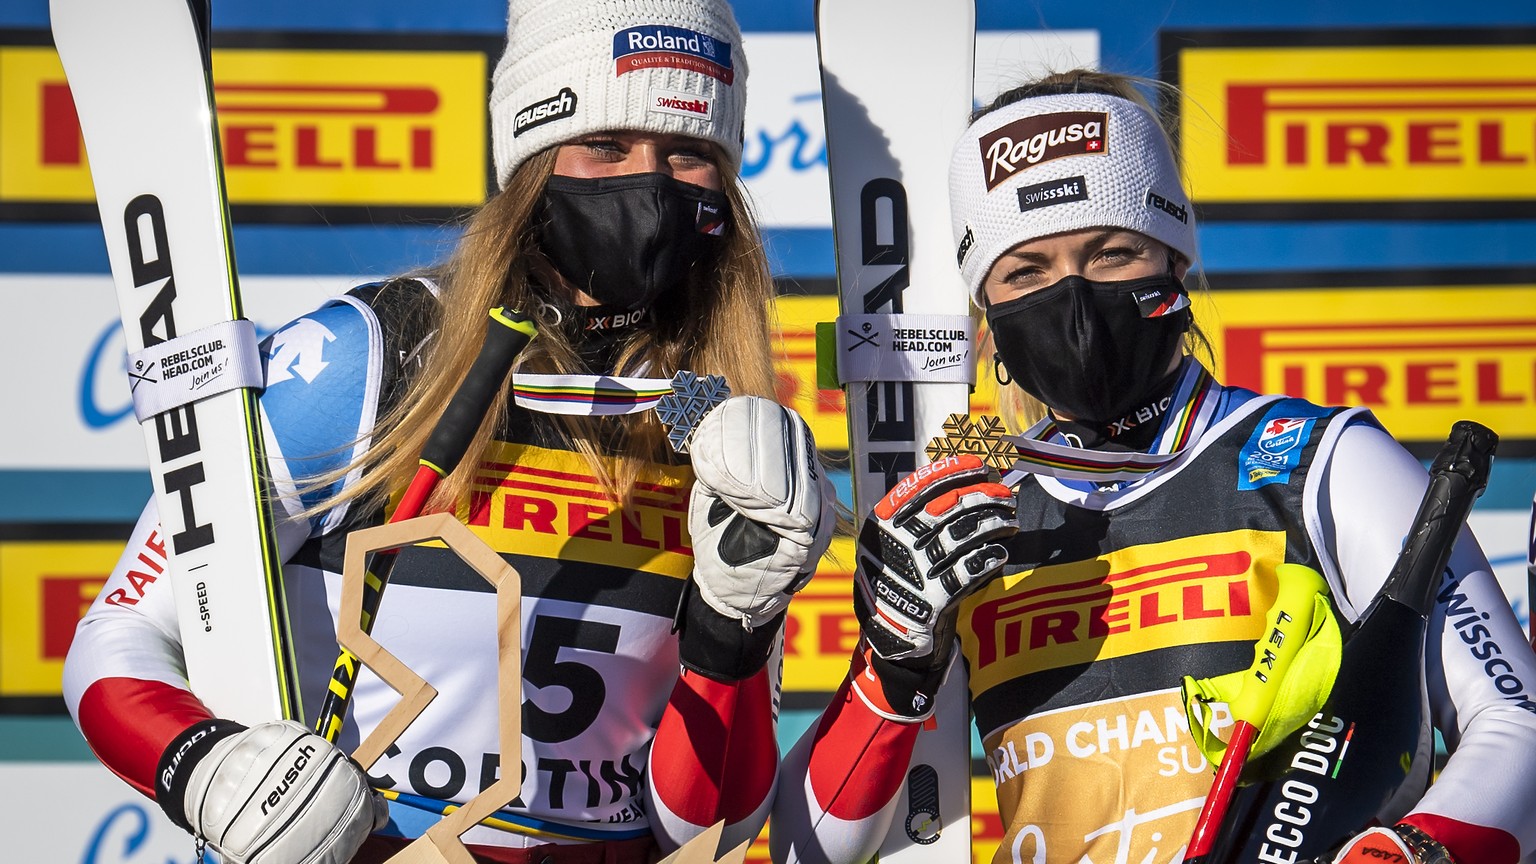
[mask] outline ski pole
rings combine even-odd
[[[537,333],[529,317],[501,306],[490,311],[487,334],[480,352],[433,429],[421,453],[419,466],[388,523],[401,522],[419,515],[438,482],[452,472],[461,461],[491,402],[503,384],[516,358]],[[333,743],[338,739],[357,677],[358,657],[343,647],[334,666],[332,678],[316,722],[316,733]],[[376,552],[365,579],[361,627],[366,634],[372,627],[397,550]]]
[[[1229,706],[1235,724],[1211,789],[1204,802],[1185,859],[1192,864],[1210,851],[1237,787],[1238,780],[1252,746],[1272,709],[1280,683],[1311,627],[1316,596],[1327,590],[1325,581],[1317,571],[1302,565],[1286,563],[1276,567],[1279,582],[1276,597],[1267,614],[1265,633],[1255,645],[1255,657],[1238,695]]]
[[[1338,751],[1318,763],[1323,773],[1294,765],[1277,777],[1241,787],[1234,793],[1228,819],[1219,834],[1211,824],[1211,849],[1202,861],[1191,847],[1186,864],[1246,864],[1264,857],[1274,816],[1299,777],[1312,788],[1308,824],[1291,835],[1297,844],[1286,849],[1298,862],[1329,854],[1345,839],[1393,812],[1395,800],[1412,788],[1415,800],[1427,784],[1432,743],[1425,683],[1424,651],[1428,622],[1456,541],[1476,499],[1486,486],[1498,440],[1493,430],[1465,419],[1454,424],[1446,442],[1430,467],[1429,481],[1397,559],[1379,592],[1344,636],[1336,683],[1317,720],[1293,732],[1274,751],[1302,754],[1308,740],[1327,742]]]

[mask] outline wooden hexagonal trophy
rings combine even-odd
[[[352,532],[346,542],[337,641],[402,697],[352,755],[366,771],[436,697],[437,691],[361,628],[362,604],[369,554],[439,540],[496,589],[497,611],[499,743],[502,762],[498,781],[446,816],[390,860],[390,864],[475,864],[460,835],[510,802],[520,792],[522,674],[520,606],[521,582],[518,571],[450,514],[432,514]],[[713,864],[723,825],[719,822],[663,860],[662,864]],[[749,843],[744,843],[717,860],[737,864],[744,860]]]

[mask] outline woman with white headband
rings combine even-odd
[[[1199,359],[1185,281],[1196,256],[1195,218],[1164,131],[1130,78],[1081,71],[1050,76],[1004,94],[975,117],[950,162],[952,222],[961,273],[990,326],[1005,405],[1032,407],[1039,422],[1020,437],[1017,491],[1001,486],[975,456],[952,457],[919,470],[878,503],[861,531],[854,600],[863,635],[843,691],[786,759],[771,823],[773,855],[780,862],[865,862],[906,807],[897,797],[919,727],[929,715],[953,649],[961,651],[971,707],[996,787],[1004,837],[994,862],[1180,862],[1212,781],[1212,768],[1185,719],[1182,680],[1201,682],[1249,668],[1282,562],[1304,564],[1325,574],[1339,616],[1357,619],[1390,571],[1426,485],[1424,469],[1363,410],[1326,407],[1221,385]],[[1535,850],[1536,661],[1483,553],[1465,529],[1456,545],[1430,628],[1427,678],[1434,721],[1454,751],[1435,784],[1392,825],[1363,831],[1337,852],[1337,860],[1514,864]],[[1269,860],[1287,862],[1283,830]],[[1447,624],[1447,603],[1466,614]],[[1500,656],[1497,680],[1485,661]]]
[[[835,498],[805,421],[773,400],[769,310],[774,292],[762,246],[739,181],[747,69],[739,29],[727,0],[511,0],[507,49],[493,74],[489,109],[498,192],[469,220],[452,258],[426,273],[359,288],[278,330],[267,347],[268,385],[261,398],[280,511],[280,543],[307,723],[242,724],[216,717],[187,686],[170,586],[145,568],[164,568],[166,544],[152,503],[72,644],[64,689],[80,728],[102,761],[228,862],[332,864],[381,861],[506,774],[523,773],[517,798],[463,836],[477,862],[644,864],[723,820],[722,848],[731,849],[761,831],[775,780],[778,664],[770,664],[791,595],[809,579],[833,532]],[[522,738],[519,754],[499,752],[497,594],[448,548],[410,547],[397,557],[372,631],[379,643],[439,690],[437,697],[365,774],[344,755],[380,725],[399,697],[376,676],[360,675],[336,746],[309,731],[331,678],[343,553],[349,531],[380,524],[418,468],[424,444],[487,338],[488,312],[501,307],[528,315],[538,331],[487,412],[464,460],[437,485],[424,511],[452,513],[521,574]],[[723,376],[733,394],[695,426],[686,457],[675,452],[653,406],[676,372]]]

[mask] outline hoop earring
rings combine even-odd
[[[535,302],[537,304],[535,316],[543,320],[540,322],[550,327],[557,327],[563,323],[563,314],[558,307],[545,301],[536,299]],[[553,321],[548,320],[552,315]]]
[[[1006,386],[1012,383],[1013,379],[1008,374],[1006,368],[1003,364],[999,354],[994,353],[993,361],[994,375],[1000,386]]]

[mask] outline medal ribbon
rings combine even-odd
[[[1018,450],[1016,461],[1003,478],[1004,485],[1015,485],[1029,474],[1100,483],[1129,482],[1138,480],[1178,459],[1186,448],[1211,421],[1216,399],[1212,398],[1214,379],[1202,365],[1187,359],[1171,404],[1179,407],[1169,411],[1154,447],[1148,453],[1104,451],[1073,447],[1057,442],[1064,439],[1053,420],[1048,416],[1020,435],[1003,437]]]
[[[670,379],[597,375],[568,375],[515,373],[513,383],[514,400],[518,406],[543,413],[588,416],[613,416],[639,413],[653,408],[664,397],[673,392]]]

